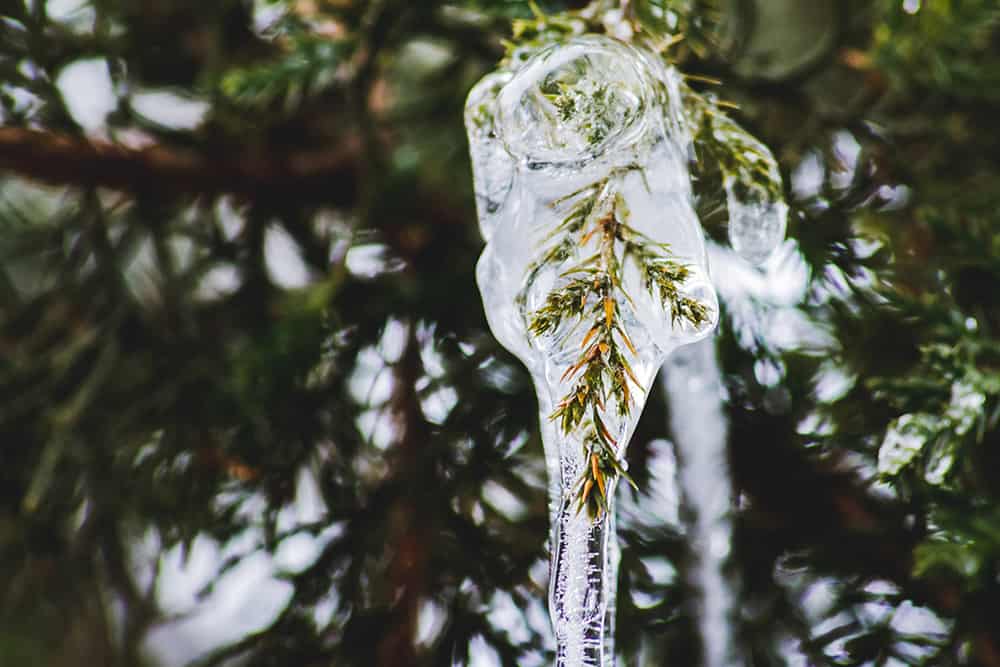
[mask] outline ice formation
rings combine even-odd
[[[767,147],[726,116],[712,113],[710,121],[713,144],[726,150],[720,161],[729,219],[728,228],[730,243],[739,255],[753,264],[763,264],[785,237],[788,207],[780,196],[781,178],[777,163]]]
[[[501,343],[524,362],[532,374],[538,398],[550,485],[551,547],[550,610],[557,640],[557,664],[561,667],[604,667],[614,664],[613,631],[618,552],[614,524],[614,493],[617,482],[626,475],[625,450],[657,371],[674,348],[709,336],[718,319],[718,300],[709,278],[703,234],[693,206],[690,161],[695,154],[692,118],[685,113],[682,77],[653,53],[608,37],[586,34],[540,49],[531,57],[486,76],[469,93],[466,114],[480,227],[487,244],[476,271],[490,328]],[[728,171],[741,214],[732,242],[748,256],[758,260],[779,242],[784,230],[784,211],[767,197],[743,197],[754,187],[739,187],[741,174]]]

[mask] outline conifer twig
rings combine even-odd
[[[635,392],[644,390],[631,365],[638,353],[622,321],[621,302],[634,303],[623,286],[624,262],[634,261],[642,277],[643,287],[670,309],[673,326],[685,321],[697,327],[708,318],[707,306],[680,293],[680,286],[689,276],[689,267],[674,260],[669,245],[653,241],[628,223],[630,215],[624,199],[615,187],[623,173],[641,168],[633,165],[551,203],[555,208],[574,201],[564,219],[546,239],[551,244],[530,268],[525,286],[517,298],[531,336],[561,335],[564,341],[571,333],[560,330],[568,320],[587,327],[575,362],[566,368],[561,381],[573,381],[572,388],[557,404],[551,416],[564,436],[580,431],[586,464],[575,489],[579,509],[586,507],[591,517],[597,517],[608,508],[613,482],[619,475],[634,484],[622,465],[623,443],[619,443],[605,422],[604,414],[613,408],[619,417],[629,416],[635,404]],[[585,258],[560,273],[566,281],[548,294],[542,306],[528,314],[525,307],[527,293],[543,268],[554,268],[581,251]]]

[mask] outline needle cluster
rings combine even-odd
[[[689,268],[674,258],[668,245],[654,241],[628,224],[630,215],[625,200],[613,187],[622,174],[616,173],[551,204],[557,207],[574,201],[565,218],[546,240],[553,242],[531,269],[520,302],[542,268],[564,262],[577,253],[585,258],[562,272],[563,283],[548,294],[542,306],[526,314],[529,333],[536,338],[555,334],[566,322],[588,327],[579,344],[579,355],[563,374],[562,381],[572,381],[572,388],[558,403],[550,418],[557,422],[564,436],[580,430],[587,463],[575,491],[580,511],[585,507],[593,518],[607,510],[612,483],[620,476],[632,482],[622,464],[623,449],[608,427],[603,416],[613,409],[621,418],[629,415],[635,406],[635,392],[644,390],[630,365],[638,353],[622,321],[622,303],[634,303],[622,284],[625,263],[634,262],[639,270],[643,287],[671,311],[672,325],[685,322],[698,327],[709,317],[707,306],[681,294],[680,287],[689,275]],[[569,340],[569,332],[562,334],[564,340]]]

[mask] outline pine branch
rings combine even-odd
[[[337,205],[349,205],[356,201],[359,178],[358,170],[360,147],[357,141],[350,140],[333,149],[287,153],[248,153],[224,156],[158,145],[140,149],[132,148],[104,141],[83,139],[61,134],[18,128],[0,128],[0,168],[49,184],[90,187],[96,186],[137,193],[212,195],[228,193],[255,200],[293,200],[321,202]]]
[[[576,379],[573,388],[557,405],[550,418],[557,422],[564,436],[582,427],[584,455],[588,463],[577,485],[576,494],[580,509],[586,507],[593,518],[606,511],[613,482],[619,475],[634,484],[619,461],[619,445],[601,417],[611,399],[619,417],[629,416],[634,405],[633,389],[644,390],[629,363],[637,353],[621,319],[619,300],[631,301],[622,284],[623,262],[635,262],[644,280],[644,287],[652,294],[658,294],[665,308],[670,308],[672,325],[686,322],[697,327],[709,317],[705,304],[681,295],[679,287],[689,276],[688,267],[673,260],[669,245],[653,241],[628,224],[629,213],[623,197],[612,188],[617,173],[554,202],[554,206],[578,199],[547,240],[558,239],[532,267],[518,300],[523,313],[526,294],[543,268],[553,268],[570,257],[574,250],[596,243],[596,252],[561,274],[571,280],[549,293],[543,306],[526,316],[529,334],[538,337],[555,333],[566,320],[575,319],[589,327],[582,340],[578,360],[566,369],[562,380]]]

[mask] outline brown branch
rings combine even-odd
[[[130,148],[104,141],[87,140],[62,134],[10,127],[0,129],[0,169],[49,184],[90,187],[97,186],[137,193],[155,193],[161,195],[233,194],[256,200],[293,198],[297,200],[342,205],[353,204],[357,197],[360,143],[353,139],[336,148],[278,154],[248,151],[242,154],[220,155],[158,145],[140,149]]]
[[[426,501],[426,490],[421,489],[426,480],[421,458],[431,434],[422,414],[416,388],[421,372],[421,361],[418,343],[412,325],[403,356],[394,368],[394,386],[390,402],[397,439],[394,455],[395,477],[403,482],[407,490],[399,498],[390,515],[390,538],[395,551],[387,573],[391,591],[395,598],[385,630],[377,648],[377,664],[396,667],[416,665],[418,656],[414,641],[416,635],[420,598],[426,591],[432,534],[426,516],[421,516],[418,508],[421,500]]]

